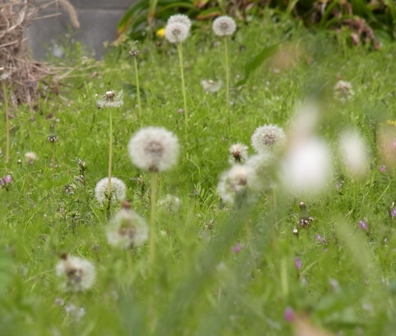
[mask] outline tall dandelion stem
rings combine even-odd
[[[231,125],[230,106],[230,73],[229,69],[228,52],[228,47],[227,36],[224,36],[224,49],[225,61],[226,81],[226,102],[228,117],[228,122],[229,128]]]
[[[185,83],[184,76],[183,57],[182,47],[182,43],[178,43],[178,52],[180,64],[181,78],[181,82],[183,98],[184,117],[185,123],[185,129],[187,132],[188,122],[187,103],[186,96]]]
[[[10,143],[10,137],[9,124],[8,105],[8,97],[5,83],[6,82],[2,81],[2,85],[4,104],[5,108],[6,128],[6,153],[5,162],[7,165],[9,161]]]
[[[107,193],[109,200],[111,197],[111,186],[112,168],[112,156],[113,138],[113,134],[112,115],[112,109],[109,109],[109,153],[108,172],[108,176]]]
[[[157,172],[153,172],[151,178],[151,215],[150,222],[151,220],[150,235],[150,244],[149,259],[149,263],[150,267],[153,267],[154,262],[155,258],[155,245],[156,235],[155,231],[156,223],[156,210],[157,190],[158,178],[158,174]]]
[[[139,82],[138,69],[136,57],[133,57],[134,61],[135,74],[136,88],[138,105],[139,115],[139,121],[141,125],[142,116],[142,112],[140,94],[140,86]]]

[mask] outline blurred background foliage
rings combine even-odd
[[[266,10],[271,10],[272,15],[289,15],[300,21],[309,29],[313,31],[322,30],[341,32],[347,31],[352,45],[367,44],[376,49],[380,49],[380,43],[382,39],[390,40],[395,38],[396,6],[394,0],[271,0],[178,0],[138,0],[126,11],[118,26],[118,43],[127,40],[137,40],[161,34],[161,30],[170,16],[177,13],[184,13],[199,24],[201,22],[207,22],[220,15],[229,15],[235,18],[241,23],[248,24],[252,18],[262,16]]]

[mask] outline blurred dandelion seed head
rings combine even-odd
[[[247,160],[248,156],[248,148],[247,146],[240,143],[237,143],[232,145],[229,149],[229,153],[231,154],[229,158],[229,162],[230,164],[239,163],[243,163]]]
[[[251,138],[252,146],[257,153],[263,153],[271,149],[282,147],[286,142],[286,135],[283,130],[283,129],[278,126],[270,124],[268,125],[264,125],[257,128],[254,132]]]
[[[87,260],[78,257],[63,255],[61,259],[56,266],[56,272],[58,276],[65,276],[67,279],[67,289],[74,291],[83,291],[91,288],[95,280],[96,274],[95,269],[93,264]]]
[[[203,80],[202,79],[201,84],[203,88],[206,93],[214,93],[218,92],[222,85],[222,82],[220,81],[207,80]]]
[[[177,14],[170,16],[167,22],[167,24],[178,23],[180,23],[184,25],[188,28],[188,32],[190,29],[192,24],[191,21],[187,15],[181,14]]]
[[[180,43],[186,40],[189,34],[189,28],[185,24],[178,22],[174,22],[172,23],[168,23],[165,28],[165,38],[171,43]]]
[[[127,207],[123,206],[115,215],[108,225],[107,230],[107,235],[108,243],[113,246],[125,249],[130,248],[138,247],[144,244],[148,238],[149,229],[145,220],[134,211]]]
[[[100,204],[104,204],[105,200],[111,199],[111,201],[121,202],[125,199],[126,195],[126,187],[125,183],[121,180],[115,177],[111,177],[111,187],[110,191],[111,195],[107,195],[108,191],[108,177],[107,177],[100,180],[97,184],[95,188],[95,196],[97,200]]]
[[[228,36],[233,35],[236,29],[236,24],[233,18],[232,18],[228,16],[221,16],[216,18],[213,22],[212,27],[213,30],[215,35],[220,36]]]
[[[177,162],[179,154],[179,143],[177,137],[172,132],[160,127],[148,127],[138,131],[130,140],[128,146],[129,155],[133,163],[139,168],[153,172],[159,172],[167,170],[173,167]]]

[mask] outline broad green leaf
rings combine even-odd
[[[240,86],[246,83],[252,72],[258,68],[262,63],[276,52],[280,43],[277,43],[277,44],[264,48],[252,61],[248,62],[245,66],[245,78],[240,81],[236,83],[236,86]]]

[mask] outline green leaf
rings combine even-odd
[[[199,15],[197,15],[197,19],[202,20],[211,18],[216,17],[222,15],[222,11],[218,8],[211,8],[201,11]]]
[[[248,62],[245,66],[245,78],[240,81],[236,83],[236,86],[240,86],[245,84],[253,71],[257,69],[263,62],[271,56],[274,55],[277,50],[280,43],[278,43],[268,47],[264,48],[252,61]]]

